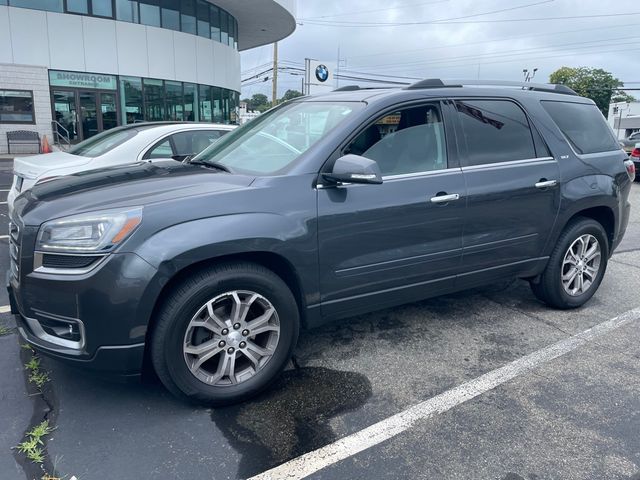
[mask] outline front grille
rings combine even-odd
[[[14,223],[9,223],[9,238],[10,260],[10,267],[11,275],[18,283],[20,278],[20,230],[18,226]]]

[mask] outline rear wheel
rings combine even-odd
[[[154,367],[163,384],[176,395],[201,403],[212,405],[229,404],[247,399],[267,387],[286,365],[296,344],[299,327],[299,316],[296,302],[287,285],[275,274],[262,266],[248,263],[238,263],[217,266],[198,272],[174,289],[160,312],[151,340],[151,355]]]
[[[532,290],[537,297],[550,306],[562,309],[576,308],[587,302],[597,291],[606,270],[609,254],[606,232],[600,223],[592,219],[584,218],[578,218],[567,226],[551,255],[547,266],[538,283],[531,283]]]

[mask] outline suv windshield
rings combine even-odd
[[[103,155],[122,143],[134,137],[139,132],[135,129],[127,129],[125,130],[116,130],[106,131],[77,144],[67,152],[74,155],[94,158]]]
[[[289,166],[307,150],[354,111],[361,108],[363,104],[356,102],[333,103],[304,101],[286,104],[263,115],[231,133],[195,157],[192,161],[219,164],[238,172],[253,174],[274,174]]]

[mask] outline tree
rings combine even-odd
[[[257,93],[250,98],[252,99],[246,99],[242,101],[247,102],[249,110],[255,110],[261,112],[268,110],[271,106],[267,96],[263,94]]]
[[[550,83],[561,84],[565,85],[577,92],[580,95],[592,99],[606,118],[608,114],[609,105],[614,95],[620,95],[622,92],[618,89],[624,86],[622,82],[610,73],[602,69],[583,67],[574,68],[570,67],[562,67],[550,75],[549,79]]]
[[[611,103],[624,102],[635,102],[636,98],[629,94],[623,91],[616,91],[618,92],[614,93],[611,99]]]
[[[303,96],[303,94],[296,90],[294,90],[288,89],[283,96],[278,102],[282,102],[290,100],[299,97]]]

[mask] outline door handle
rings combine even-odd
[[[535,184],[535,187],[539,189],[544,189],[556,186],[558,182],[556,181],[558,180],[548,180],[548,181],[543,179]]]
[[[440,195],[433,197],[430,199],[431,203],[438,204],[449,203],[447,202],[455,201],[460,199],[460,195],[458,194],[447,194],[443,195]]]

